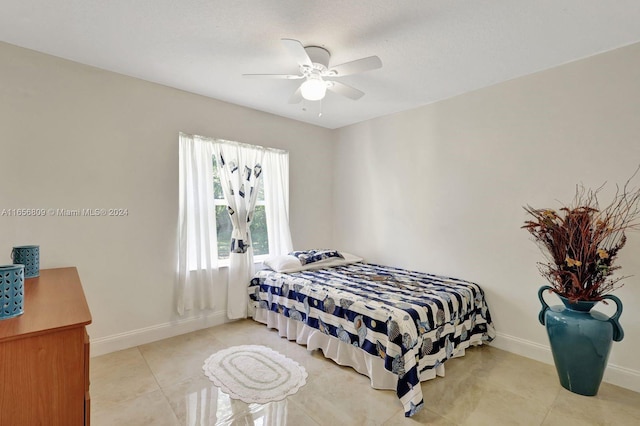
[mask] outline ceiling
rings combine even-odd
[[[0,0],[0,40],[12,44],[183,90],[329,128],[337,128],[379,116],[406,110],[640,41],[640,1],[636,0],[330,0],[54,0]],[[280,38],[298,39],[305,45],[318,45],[330,50],[333,65],[373,55],[379,56],[384,64],[381,69],[344,77],[339,80],[366,92],[357,102],[330,92],[323,101],[290,105],[287,101],[299,84],[300,80],[263,80],[243,78],[242,73],[296,73],[299,67],[281,43]]]

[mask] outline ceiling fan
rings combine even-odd
[[[312,101],[324,99],[327,90],[331,91],[351,99],[356,100],[363,96],[364,92],[333,79],[380,68],[383,64],[378,56],[372,56],[348,62],[329,68],[330,52],[324,48],[317,46],[310,46],[304,47],[300,41],[292,39],[281,39],[284,45],[297,62],[300,74],[243,74],[244,77],[283,79],[305,79],[289,100],[290,104],[300,103],[304,99]]]

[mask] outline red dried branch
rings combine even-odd
[[[528,231],[541,249],[547,261],[538,263],[540,272],[551,284],[555,291],[573,301],[582,300],[601,300],[603,295],[620,287],[619,282],[626,277],[611,277],[620,267],[613,264],[619,251],[626,243],[626,231],[640,229],[640,189],[629,189],[630,182],[638,173],[640,166],[622,188],[616,187],[616,192],[611,202],[605,208],[600,208],[598,194],[604,185],[594,190],[587,189],[577,184],[574,199],[570,205],[561,207],[558,211],[551,209],[536,209],[530,206],[523,207],[533,220],[527,220],[522,227]]]

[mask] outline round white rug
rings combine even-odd
[[[213,383],[234,399],[239,399],[248,403],[264,403],[281,400],[295,393],[306,383],[307,373],[303,366],[268,347],[257,345],[243,345],[228,348],[213,354],[205,362],[203,366],[204,373]]]

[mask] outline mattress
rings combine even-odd
[[[306,335],[311,331],[326,335],[327,339],[351,347],[369,360],[373,359],[395,378],[395,390],[407,416],[412,416],[422,408],[424,403],[420,381],[434,377],[436,372],[443,374],[445,360],[462,355],[467,347],[491,341],[496,335],[483,291],[477,284],[464,280],[366,263],[355,263],[349,265],[292,273],[280,273],[269,270],[259,271],[249,285],[250,309],[255,319],[266,323],[266,311],[272,319],[274,314],[286,320],[287,324],[298,323]],[[372,371],[356,370],[371,376]]]

